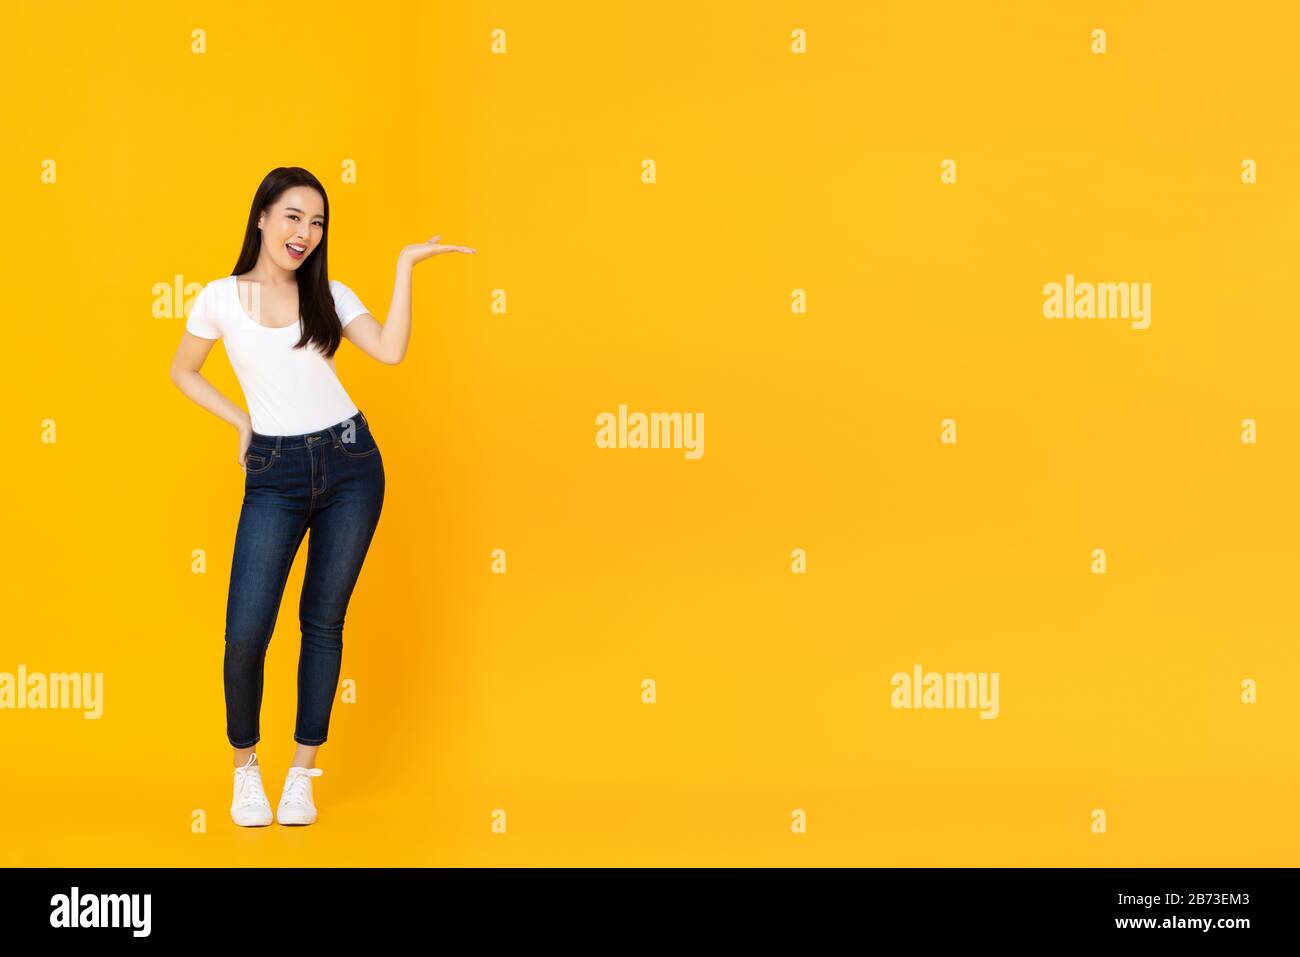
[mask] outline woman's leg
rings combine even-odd
[[[311,517],[307,562],[300,607],[302,641],[299,662],[297,717],[294,738],[299,746],[295,766],[313,767],[316,748],[326,740],[332,706],[339,682],[345,614],[381,513],[384,493],[383,463],[373,439],[367,434],[351,447],[359,451],[347,455],[336,447],[330,447],[327,467],[328,495]]]
[[[315,767],[315,759],[319,746],[312,746],[297,744],[294,758],[290,766],[310,768]]]
[[[234,546],[227,608],[224,658],[224,682],[227,716],[227,737],[235,752],[235,766],[242,766],[260,739],[260,709],[262,698],[265,654],[273,632],[288,574],[306,530],[307,511],[260,499],[250,488],[243,503]]]

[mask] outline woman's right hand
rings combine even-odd
[[[237,458],[237,463],[241,468],[246,470],[246,454],[251,442],[252,434],[251,426],[241,427],[239,433],[240,443]]]

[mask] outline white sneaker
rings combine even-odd
[[[272,823],[272,810],[264,790],[260,773],[260,768],[256,763],[256,753],[249,756],[247,764],[234,770],[234,795],[231,807],[231,816],[235,823],[241,826],[265,826]]]
[[[282,825],[310,825],[316,821],[317,811],[313,801],[312,793],[311,778],[320,776],[323,772],[320,768],[306,768],[291,765],[287,774],[282,795],[276,813],[276,819]]]

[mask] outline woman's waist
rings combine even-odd
[[[265,448],[309,448],[324,444],[353,443],[357,434],[369,431],[369,424],[363,412],[358,409],[354,414],[332,424],[310,431],[292,434],[269,434],[253,430],[250,445]]]

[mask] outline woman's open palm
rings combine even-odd
[[[476,253],[475,249],[467,246],[447,245],[438,244],[441,234],[434,236],[425,242],[408,245],[403,248],[400,255],[412,263],[416,263],[435,255],[451,252]]]

